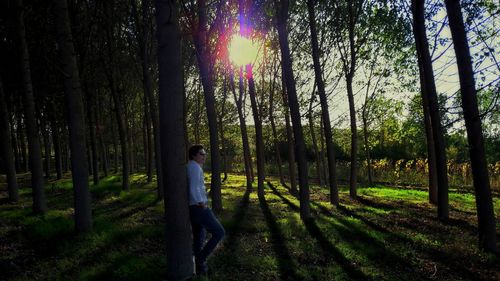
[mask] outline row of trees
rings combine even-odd
[[[8,179],[9,199],[14,202],[18,200],[16,170],[24,170],[29,161],[34,213],[43,213],[47,210],[43,174],[50,175],[50,166],[54,163],[57,178],[61,178],[65,167],[71,169],[75,193],[75,223],[78,233],[92,229],[88,175],[92,173],[94,185],[109,172],[111,161],[116,171],[121,170],[123,190],[129,190],[129,173],[144,167],[151,182],[156,169],[159,199],[164,197],[169,229],[178,229],[169,233],[169,271],[172,278],[178,279],[191,272],[187,262],[191,257],[187,206],[185,202],[185,148],[188,143],[202,141],[202,126],[207,123],[210,154],[212,202],[214,210],[222,211],[221,184],[222,167],[227,172],[228,133],[239,125],[247,184],[250,188],[254,173],[251,147],[255,145],[259,197],[264,195],[265,165],[265,141],[269,139],[274,148],[281,181],[285,184],[282,160],[288,160],[290,191],[299,197],[301,218],[310,219],[307,149],[307,138],[316,148],[318,140],[326,149],[324,157],[315,149],[316,159],[324,158],[331,204],[339,206],[337,178],[338,147],[348,144],[350,168],[349,193],[354,200],[357,196],[359,148],[363,147],[371,179],[370,127],[378,100],[391,100],[391,93],[412,86],[417,70],[421,89],[421,105],[428,152],[430,201],[437,204],[438,218],[448,220],[448,188],[442,104],[437,92],[427,22],[432,20],[427,10],[440,6],[435,3],[426,7],[423,0],[401,1],[354,0],[346,1],[304,1],[290,5],[289,1],[155,1],[79,1],[53,0],[50,4],[18,1],[2,3],[0,28],[2,55],[0,94],[2,157]],[[478,213],[480,246],[490,252],[496,249],[495,222],[485,154],[481,117],[493,115],[479,113],[477,86],[473,76],[483,73],[474,70],[470,54],[466,26],[459,1],[445,1],[459,71],[462,114],[467,131]],[[263,44],[258,63],[243,68],[233,67],[228,58],[227,46],[240,18],[251,32],[244,34]],[[466,2],[467,20],[496,7],[487,1],[477,4]],[[349,123],[350,139],[342,144],[335,136],[344,120]],[[271,138],[265,139],[262,125],[269,121]],[[287,143],[287,159],[281,159],[280,142]],[[253,117],[253,127],[248,125],[249,106]],[[495,102],[494,91],[486,85],[484,91],[490,93]],[[338,103],[346,99],[347,111]],[[362,147],[357,138],[364,136]],[[304,126],[306,118],[309,122],[309,130]],[[238,85],[233,75],[239,75]],[[254,134],[255,142],[248,140]]]

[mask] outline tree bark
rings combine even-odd
[[[211,185],[212,207],[215,212],[219,212],[222,211],[221,183],[220,170],[220,159],[218,133],[217,121],[215,107],[215,97],[212,72],[210,64],[210,53],[206,44],[208,41],[206,37],[207,36],[206,23],[207,25],[206,0],[199,0],[197,4],[198,6],[198,26],[196,31],[193,36],[196,53],[204,94],[209,129],[211,165]]]
[[[62,178],[62,154],[61,147],[60,132],[59,127],[57,123],[55,115],[56,113],[54,104],[52,102],[51,109],[51,113],[49,116],[52,135],[52,140],[54,148],[55,165],[56,173],[56,177],[58,180]]]
[[[314,0],[308,0],[307,2],[311,37],[312,53],[316,84],[318,87],[318,95],[319,95],[322,112],[322,118],[326,144],[328,164],[328,169],[330,193],[330,203],[336,206],[339,204],[337,180],[336,177],[336,164],[332,133],[329,114],[328,103],[326,96],[325,89],[319,57],[320,53],[315,22]]]
[[[113,41],[112,29],[113,26],[111,22],[112,15],[110,10],[113,8],[112,3],[106,1],[105,4],[107,23],[106,33],[108,42],[107,43],[107,48],[109,60],[108,79],[114,105],[115,116],[117,123],[119,139],[121,148],[122,176],[122,190],[129,190],[129,172],[130,168],[129,161],[129,150],[127,133],[126,124],[124,120],[126,116],[122,101],[116,83],[112,45]]]
[[[43,140],[44,152],[44,162],[43,166],[44,166],[45,179],[49,179],[50,177],[50,161],[51,149],[50,140],[48,132],[48,128],[46,122],[46,117],[44,113],[44,116],[40,116],[40,120],[41,132]]]
[[[99,184],[99,170],[97,150],[95,126],[94,125],[95,123],[93,119],[92,108],[94,105],[94,98],[92,93],[85,86],[87,97],[87,108],[86,106],[87,114],[87,118],[89,123],[88,128],[89,126],[90,141],[92,160],[91,166],[92,168],[91,170],[92,172],[94,186]]]
[[[8,193],[10,202],[17,202],[19,199],[18,185],[16,175],[16,170],[11,139],[11,133],[8,120],[10,119],[7,109],[7,105],[5,95],[3,89],[3,84],[1,76],[0,78],[0,135],[2,136],[2,140],[0,141],[1,147],[1,155],[4,162],[6,172]]]
[[[68,12],[67,0],[53,0],[56,30],[57,28],[57,37],[60,53],[60,58],[63,65],[64,81],[64,85],[68,115],[68,123],[70,139],[72,174],[74,192],[75,212],[75,229],[79,233],[90,231],[92,226],[91,201],[88,180],[88,174],[86,159],[85,132],[85,118],[83,100],[83,95],[80,84],[79,72],[77,66]]]
[[[232,70],[230,74],[230,79],[231,89],[237,108],[239,120],[241,134],[242,138],[244,159],[244,164],[246,177],[247,189],[251,189],[252,187],[251,165],[250,156],[250,151],[247,131],[245,118],[243,112],[242,104],[243,92],[243,81],[241,71],[239,77],[239,97],[237,96],[234,83],[234,76]]]
[[[425,23],[424,6],[425,0],[412,0],[413,24],[413,30],[415,37],[416,48],[418,61],[420,66],[419,70],[423,72],[420,76],[423,80],[424,87],[422,91],[429,105],[429,110],[434,143],[434,149],[436,157],[436,166],[438,190],[438,203],[437,207],[439,220],[447,220],[449,216],[448,194],[447,162],[446,160],[445,147],[441,122],[440,117],[438,101],[432,65],[425,28]]]
[[[29,154],[29,159],[31,175],[31,180],[33,196],[33,212],[36,214],[42,214],[46,212],[47,208],[44,187],[42,157],[40,141],[39,136],[39,132],[35,116],[35,104],[31,76],[30,61],[28,49],[26,41],[26,35],[24,21],[24,9],[22,0],[17,0],[17,25],[18,45],[21,62],[20,62],[22,71],[24,88],[24,104]]]
[[[275,75],[273,78],[272,87],[269,96],[269,119],[271,126],[274,145],[276,152],[276,156],[277,162],[280,181],[281,185],[287,187],[284,177],[283,173],[282,164],[281,154],[280,150],[279,143],[276,126],[274,118],[274,92],[276,88],[275,87]]]
[[[478,220],[479,240],[480,247],[489,252],[496,253],[496,244],[495,217],[492,200],[484,143],[481,120],[478,109],[477,94],[475,86],[473,67],[466,35],[467,35],[464,24],[459,0],[445,0],[446,7],[449,19],[451,32],[459,71],[462,105],[467,132],[472,172],[476,198],[476,204]]]
[[[284,108],[285,126],[287,139],[288,149],[288,154],[290,185],[290,193],[295,196],[298,194],[297,188],[296,177],[296,169],[295,152],[294,148],[295,146],[295,142],[293,136],[292,127],[290,123],[289,108],[287,94],[285,78],[285,73],[282,67],[282,95]]]
[[[167,230],[166,234],[167,248],[167,276],[169,280],[184,280],[192,276],[193,270],[192,245],[191,230],[189,217],[186,168],[185,163],[186,151],[184,139],[183,110],[183,87],[181,41],[181,35],[178,24],[178,3],[174,0],[156,0],[156,10],[158,53],[160,106],[160,138],[162,146],[161,157],[164,167],[163,171],[165,182],[164,190],[165,198],[164,202]]]
[[[310,206],[307,163],[305,145],[302,128],[300,111],[297,96],[295,82],[293,74],[292,63],[288,41],[288,34],[286,26],[287,22],[289,2],[288,0],[281,0],[279,7],[277,10],[278,17],[277,26],[279,38],[279,42],[282,56],[282,66],[284,71],[288,97],[293,125],[295,144],[295,148],[297,160],[299,176],[300,215],[303,220],[309,219],[311,217],[310,210]]]
[[[252,70],[252,66],[250,64],[246,66],[247,70],[247,74],[249,86],[249,92],[251,104],[255,126],[256,149],[257,163],[258,191],[259,198],[264,198],[264,191],[265,171],[264,148],[262,129],[262,123],[257,105],[256,96],[256,92],[255,87]]]

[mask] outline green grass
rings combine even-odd
[[[443,224],[436,219],[436,207],[428,203],[428,193],[419,189],[379,186],[358,188],[359,200],[350,200],[347,187],[340,187],[340,208],[333,207],[328,202],[328,189],[311,185],[311,211],[314,219],[303,222],[299,215],[300,202],[273,178],[265,188],[265,198],[257,198],[255,185],[253,192],[247,192],[245,176],[231,174],[222,187],[224,210],[219,216],[227,234],[223,244],[208,261],[212,272],[208,277],[195,277],[194,280],[461,280],[500,280],[500,263],[498,257],[481,251],[477,247],[477,219],[475,213],[475,197],[471,194],[450,192],[450,221]],[[0,271],[4,280],[162,280],[166,273],[165,242],[165,227],[163,219],[163,203],[156,200],[155,185],[147,183],[145,174],[132,174],[130,191],[121,191],[120,176],[113,175],[103,179],[98,186],[91,185],[94,232],[83,235],[74,235],[72,185],[69,179],[50,182],[46,188],[49,210],[46,215],[31,215],[31,194],[29,189],[21,189],[21,201],[16,205],[5,203],[0,206]],[[495,197],[494,206],[498,219],[500,201]]]

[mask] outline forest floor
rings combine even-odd
[[[230,175],[222,189],[224,210],[219,216],[226,230],[225,240],[209,261],[211,272],[207,277],[195,277],[194,280],[385,280],[500,280],[500,257],[478,250],[477,224],[474,195],[450,192],[450,221],[442,223],[436,219],[436,207],[428,203],[426,191],[408,188],[403,189],[384,186],[360,187],[358,191],[359,200],[350,200],[347,187],[340,187],[340,208],[335,208],[328,203],[328,192],[326,187],[311,186],[311,209],[314,218],[304,223],[299,217],[299,202],[288,190],[273,179],[265,185],[265,199],[258,199],[255,186],[253,191],[246,190],[244,176]],[[165,245],[165,226],[163,216],[163,202],[157,201],[154,184],[147,184],[145,174],[133,174],[131,178],[131,191],[120,191],[120,176],[110,176],[101,180],[99,185],[92,187],[94,231],[85,235],[74,235],[72,215],[73,192],[70,180],[50,181],[46,188],[49,211],[43,216],[31,214],[31,193],[29,188],[21,188],[21,201],[15,205],[6,202],[5,184],[0,187],[0,280],[162,280],[166,270]],[[494,202],[497,224],[497,238],[500,230],[500,199],[495,197]]]

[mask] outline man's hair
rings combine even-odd
[[[197,155],[200,150],[204,149],[204,147],[202,145],[196,144],[190,147],[188,152],[190,161],[191,160],[193,160],[196,155]]]

